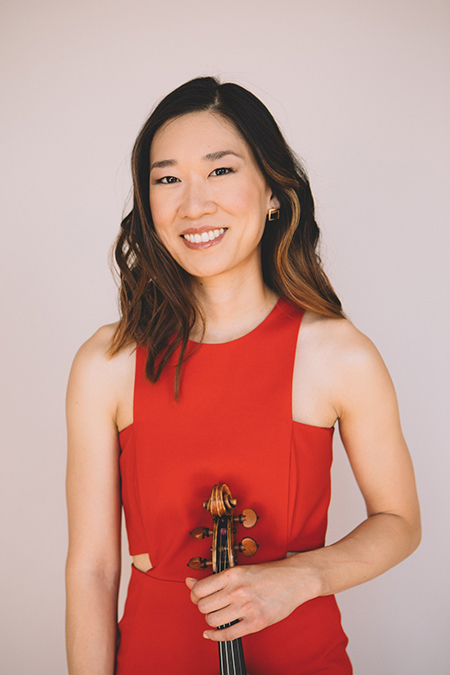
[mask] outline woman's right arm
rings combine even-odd
[[[120,382],[117,359],[107,359],[106,352],[113,330],[113,326],[104,326],[82,346],[76,356],[70,373],[67,396],[68,453],[67,476],[67,495],[69,526],[69,546],[66,569],[67,608],[66,615],[66,636],[69,675],[114,675],[117,632],[117,601],[120,573],[120,524],[121,512],[118,438],[116,420]]]

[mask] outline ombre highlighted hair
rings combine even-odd
[[[270,112],[260,100],[245,88],[233,83],[220,83],[215,77],[200,77],[187,82],[170,93],[156,106],[139,133],[132,152],[133,204],[131,211],[123,220],[114,250],[120,281],[119,300],[121,316],[110,349],[111,356],[133,341],[148,348],[146,375],[151,382],[156,382],[171,356],[179,349],[174,381],[175,399],[179,398],[181,373],[190,333],[198,318],[204,326],[204,318],[192,292],[193,279],[172,257],[157,236],[152,219],[149,197],[150,147],[156,131],[169,120],[192,112],[211,111],[229,120],[249,146],[268,185],[280,203],[280,218],[274,222],[267,223],[261,241],[261,258],[264,283],[279,295],[300,308],[328,317],[344,317],[342,306],[323,269],[317,249],[320,232],[315,219],[313,197],[304,168],[288,145]]]

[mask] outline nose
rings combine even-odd
[[[212,197],[211,191],[206,182],[200,179],[188,181],[185,184],[179,209],[179,216],[183,218],[188,218],[192,220],[196,220],[207,214],[212,214],[217,210],[217,206]]]

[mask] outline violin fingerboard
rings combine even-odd
[[[247,675],[241,638],[238,638],[232,641],[219,642],[219,653],[220,675]]]

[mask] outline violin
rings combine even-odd
[[[199,527],[190,532],[191,536],[197,539],[201,539],[212,536],[212,561],[199,557],[191,558],[187,565],[192,569],[199,570],[211,566],[214,574],[237,565],[237,551],[248,557],[255,555],[259,546],[253,538],[245,536],[239,544],[235,543],[236,524],[240,523],[246,528],[252,528],[259,518],[253,509],[245,508],[241,514],[235,517],[234,512],[238,501],[232,497],[229,487],[225,484],[217,484],[213,486],[209,500],[203,503],[204,508],[209,511],[213,519],[213,528]],[[218,641],[219,653],[220,675],[247,675],[241,637],[231,641]],[[218,627],[218,631],[238,622],[238,620]]]

